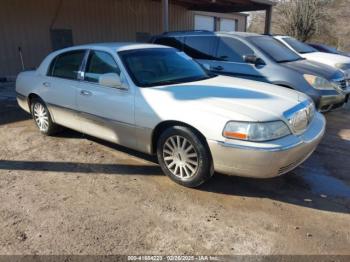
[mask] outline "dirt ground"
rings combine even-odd
[[[1,84],[0,89],[0,254],[164,254],[195,254],[199,255],[224,254],[326,254],[331,255],[350,254],[350,107],[327,114],[328,126],[326,135],[321,145],[309,160],[291,173],[275,179],[261,180],[233,177],[217,174],[206,184],[197,189],[187,189],[172,182],[163,174],[153,158],[130,150],[67,130],[54,137],[45,137],[40,135],[29,116],[18,108],[14,96],[12,85]]]

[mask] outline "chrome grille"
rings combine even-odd
[[[348,86],[350,80],[343,79],[339,81],[336,81],[337,86],[341,89],[344,90],[346,90]]]
[[[278,172],[279,176],[280,175],[284,174],[292,170],[293,169],[299,164],[300,160],[296,161],[292,163],[290,163],[290,164],[280,168]]]
[[[312,120],[314,116],[315,108],[313,102],[307,100],[301,103],[284,113],[284,115],[288,121],[291,128],[294,133],[299,134],[303,133],[308,127]]]

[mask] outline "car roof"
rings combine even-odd
[[[275,38],[281,39],[286,38],[293,38],[291,36],[283,35],[271,35]]]
[[[255,33],[247,32],[239,32],[235,31],[229,32],[218,31],[217,34],[224,35],[228,35],[237,36],[245,38],[245,37],[258,36],[263,36],[263,35]]]
[[[244,37],[257,36],[261,36],[260,34],[244,32],[240,32],[232,31],[233,32],[216,31],[216,32],[204,30],[192,30],[188,31],[180,31],[166,32],[161,35],[157,36],[158,37],[171,37],[190,36],[205,36],[222,35],[233,36]]]
[[[129,42],[111,42],[109,43],[95,43],[80,45],[75,46],[66,48],[58,51],[61,52],[65,52],[77,50],[82,49],[101,49],[108,50],[113,52],[118,51],[116,52],[122,51],[135,50],[139,49],[158,48],[172,48],[170,47],[154,44],[135,43]]]

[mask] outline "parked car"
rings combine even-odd
[[[150,42],[170,46],[183,51],[209,70],[217,74],[233,76],[270,83],[300,91],[310,96],[314,101],[318,109],[322,111],[327,111],[342,106],[346,101],[346,94],[350,91],[347,87],[344,74],[337,69],[314,62],[308,61],[287,48],[281,43],[269,36],[248,33],[236,32],[217,32],[215,33],[207,31],[188,31],[184,32],[172,32],[153,37]]]
[[[350,57],[350,53],[345,52],[341,51],[334,47],[323,44],[315,43],[306,43],[310,46],[314,48],[320,52],[335,54],[346,56]]]
[[[346,80],[347,78],[348,87],[350,84],[350,57],[345,56],[337,54],[335,54],[320,52],[316,49],[292,37],[278,35],[273,37],[278,40],[297,54],[311,61],[317,62],[328,65],[341,70],[345,75]]]
[[[23,72],[18,75],[16,83],[17,101],[24,110],[31,113],[39,130],[44,134],[50,135],[57,131],[57,124],[149,154],[156,154],[160,165],[165,174],[178,183],[190,187],[198,186],[212,176],[214,170],[229,175],[263,178],[278,176],[292,170],[310,156],[320,141],[325,131],[325,118],[315,110],[313,102],[305,94],[264,83],[236,78],[209,74],[187,55],[172,48],[157,45],[119,44],[93,44],[74,47],[54,52],[47,57],[36,71]]]

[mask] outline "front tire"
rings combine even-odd
[[[161,134],[157,144],[157,155],[158,161],[164,173],[174,181],[177,183],[187,187],[197,187],[209,179],[213,174],[213,166],[210,152],[207,146],[192,129],[182,126],[175,126],[167,129]]]
[[[58,131],[58,126],[54,123],[53,122],[50,114],[45,104],[41,99],[35,98],[31,100],[31,113],[33,118],[36,125],[42,134],[50,136],[51,135],[52,135]]]

